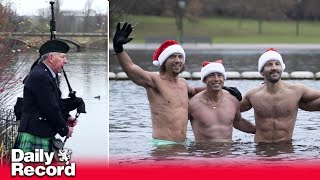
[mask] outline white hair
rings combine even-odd
[[[57,54],[57,52],[51,52],[44,54],[40,57],[39,62],[41,62],[45,61],[48,57],[50,55]]]

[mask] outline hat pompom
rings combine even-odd
[[[153,60],[153,65],[156,66],[160,66],[160,64],[158,60]]]
[[[223,60],[218,60],[216,61],[215,62],[215,63],[219,63],[222,64],[223,62]]]
[[[268,49],[264,52],[272,51],[279,52],[273,48],[270,48]]]
[[[204,67],[209,64],[211,63],[207,61],[205,61],[202,63],[202,67]]]

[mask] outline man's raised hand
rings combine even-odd
[[[113,43],[114,51],[117,53],[121,53],[123,50],[123,44],[125,44],[131,41],[134,38],[128,38],[133,29],[131,24],[125,23],[121,29],[120,28],[120,21],[117,25],[117,28],[115,34],[113,38]]]

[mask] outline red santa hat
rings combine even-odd
[[[280,62],[282,69],[282,73],[285,69],[285,64],[283,62],[282,56],[274,49],[273,48],[269,48],[268,50],[263,53],[259,59],[258,66],[258,71],[261,73],[262,70],[265,65],[268,61],[275,60]]]
[[[185,63],[185,59],[186,57],[185,52],[181,46],[174,40],[166,40],[154,53],[153,60],[153,64],[156,66],[160,66],[166,61],[169,56],[175,53],[181,53],[183,57],[183,58],[182,62]]]
[[[218,61],[212,62],[205,61],[202,63],[201,76],[201,81],[204,82],[205,77],[206,77],[212,73],[213,73],[217,72],[222,74],[224,76],[224,80],[228,79],[227,78],[226,74],[225,69],[222,63],[224,61],[220,60],[216,60]]]

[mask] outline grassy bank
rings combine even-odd
[[[299,36],[296,36],[296,21],[263,21],[262,26],[262,34],[258,33],[258,20],[224,18],[218,17],[213,17],[211,18],[201,18],[198,23],[192,23],[185,19],[184,20],[184,36],[203,36],[210,37],[213,43],[316,43],[320,43],[320,22],[314,21],[300,21]],[[144,16],[129,16],[123,21],[127,21],[135,25],[134,30],[134,42],[141,43],[145,41],[146,37],[154,36],[169,37],[179,37],[179,31],[177,30],[176,19],[168,17]]]

